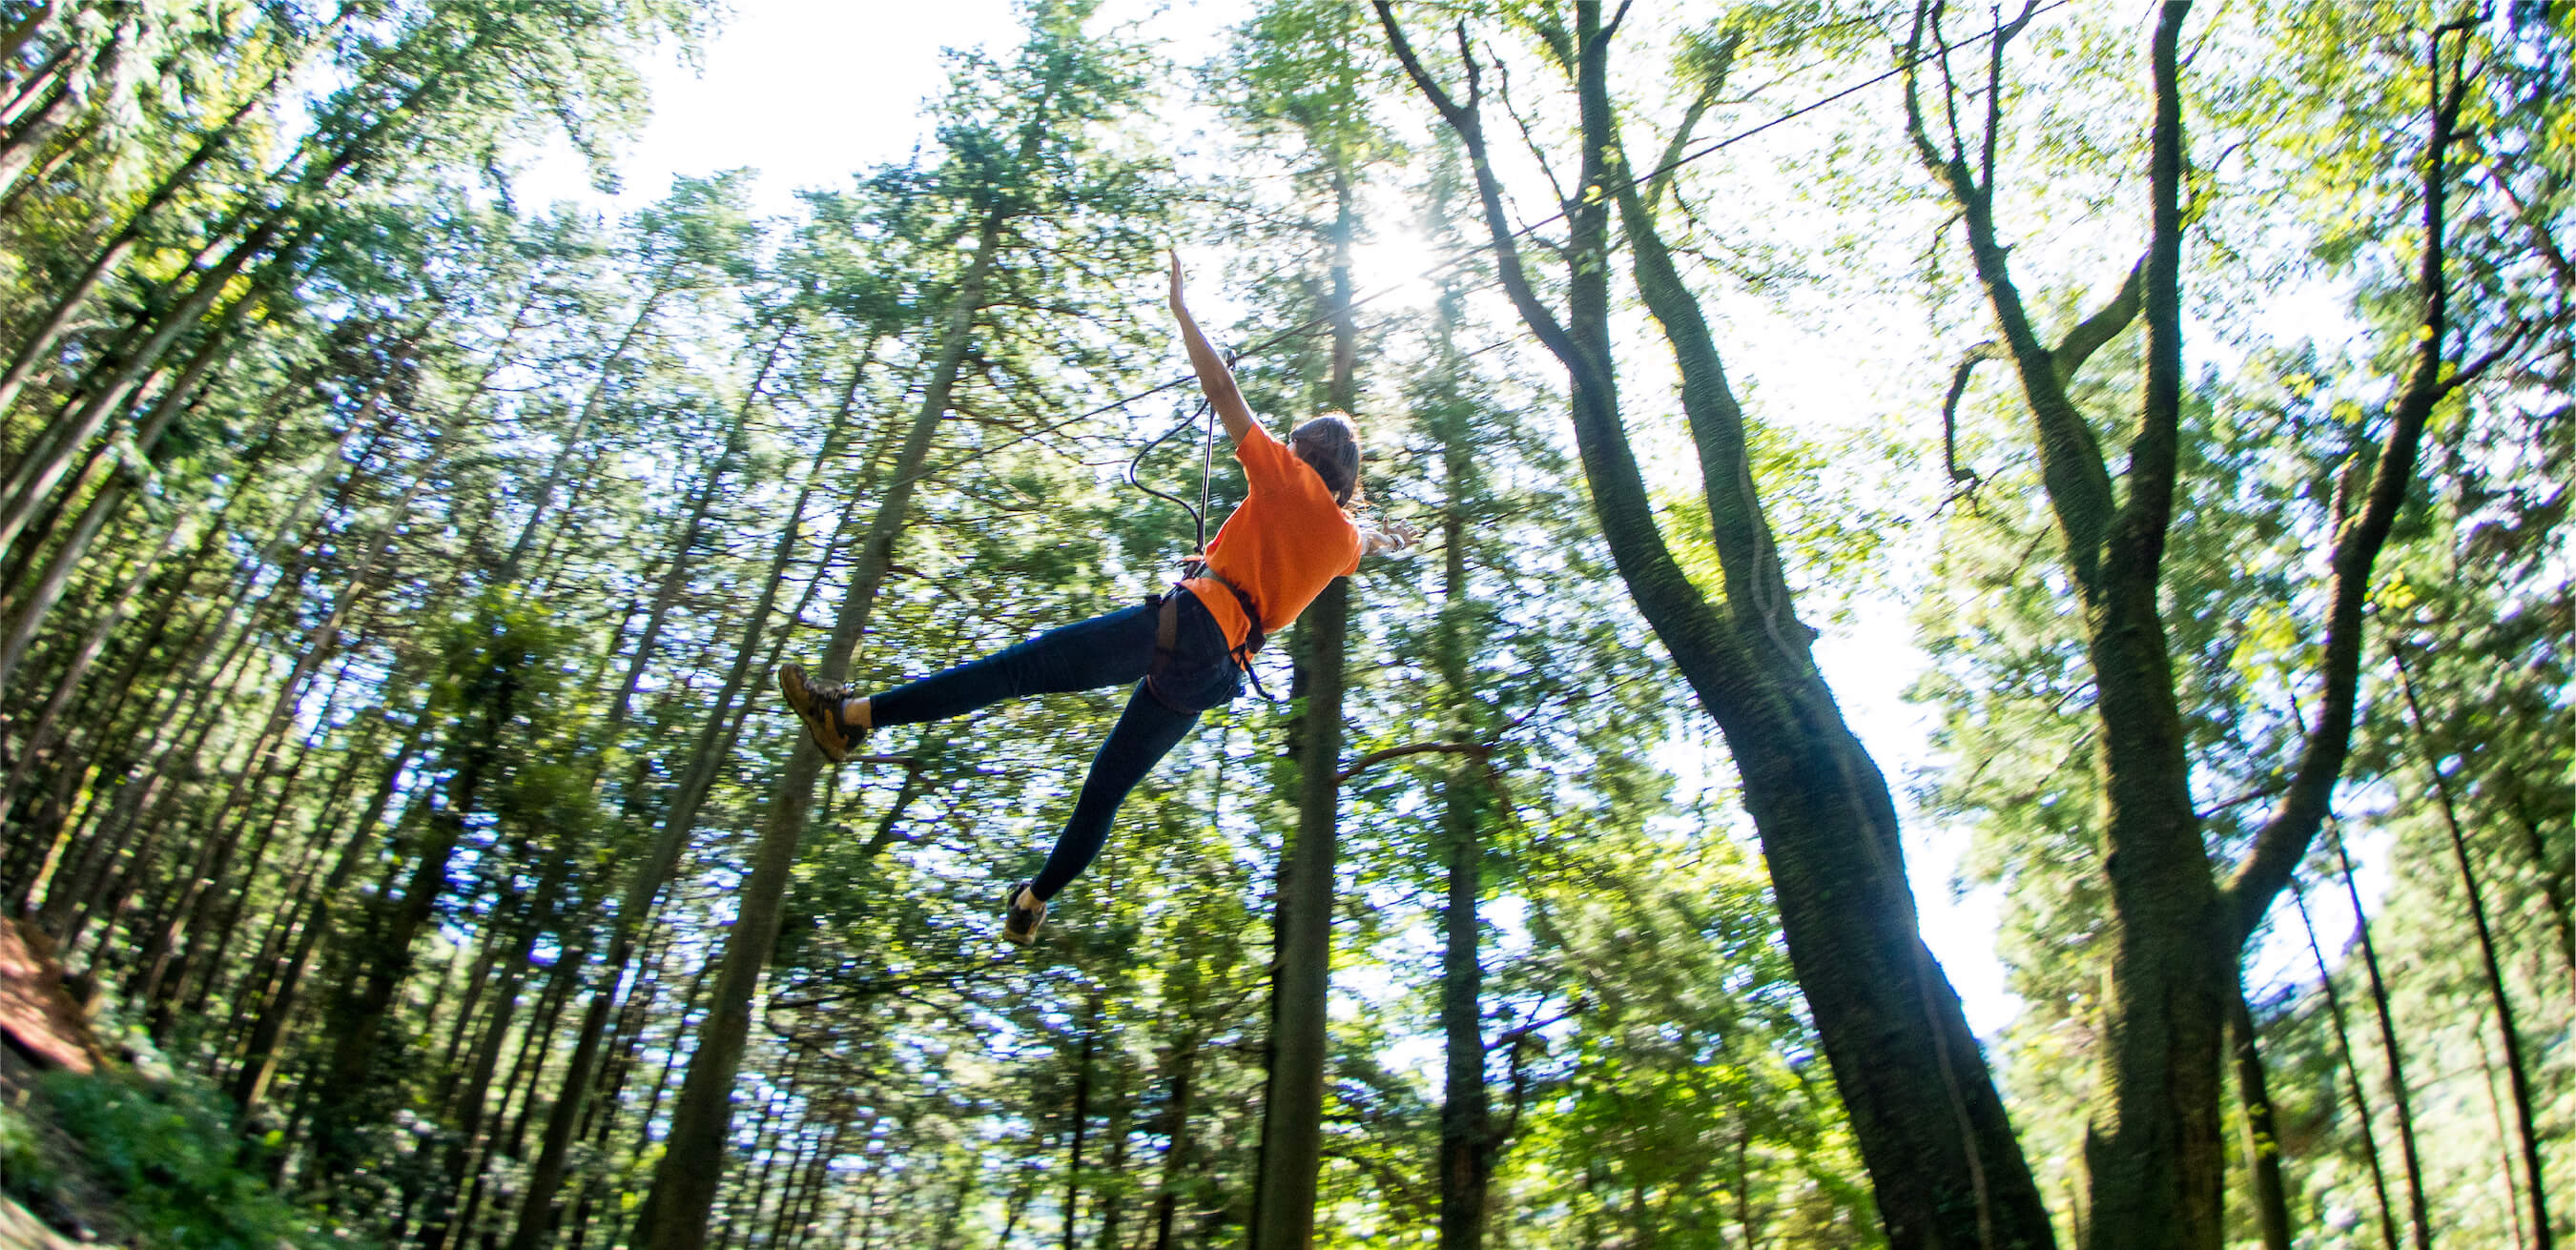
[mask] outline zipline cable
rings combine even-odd
[[[1929,60],[1994,39],[2008,23],[1999,23],[1976,36],[1936,47],[1872,76],[1704,146],[1628,180],[1621,189],[1632,188],[1774,128],[1841,101],[1898,76]],[[972,462],[1195,381],[1195,374],[1176,378],[1108,402],[1002,442],[964,454],[936,468],[924,467],[900,481],[908,483],[947,473]],[[1234,360],[1255,355],[1328,325],[1334,314],[1320,314],[1231,354]],[[1423,281],[1461,264],[1479,252],[1499,246],[1495,241],[1472,245],[1414,276]],[[1561,210],[1519,228],[1505,239],[1518,240],[1570,216],[1570,208]],[[2075,0],[2052,0],[2008,24],[2020,27]],[[1387,285],[1351,300],[1344,311],[1354,309],[1401,288],[1402,283]],[[1484,289],[1500,279],[1489,279],[1467,289]]]

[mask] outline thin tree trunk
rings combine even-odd
[[[553,500],[592,421],[603,406],[616,365],[648,325],[659,303],[669,292],[658,285],[650,291],[614,345],[597,364],[598,374],[566,431],[548,473],[531,502],[529,515],[496,576],[497,581],[516,582],[521,562],[548,519]],[[745,400],[747,405],[758,392],[762,382],[756,380]]]
[[[793,330],[791,325],[781,324],[767,348],[755,379],[741,400],[728,427],[724,449],[701,482],[676,541],[624,678],[610,705],[607,721],[612,728],[624,723],[668,616],[685,588],[692,554],[699,544],[723,482],[737,459],[747,452],[750,415]]]
[[[1189,1132],[1194,1104],[1194,1085],[1200,1044],[1188,1016],[1194,1005],[1185,999],[1182,1005],[1184,1020],[1181,1031],[1173,1040],[1167,1067],[1168,1088],[1164,1132],[1166,1147],[1153,1217],[1154,1231],[1152,1250],[1175,1250],[1174,1228],[1179,1199],[1187,1178],[1192,1153]],[[1189,989],[1197,988],[1193,963],[1184,961],[1178,965]]]
[[[639,1250],[704,1250],[707,1220],[723,1169],[723,1140],[731,1120],[730,1097],[751,1022],[751,1000],[775,943],[781,908],[824,759],[810,740],[799,736],[773,793],[735,919],[727,934],[715,998],[701,1031],[650,1196],[639,1216]],[[1000,205],[988,209],[940,335],[935,363],[890,486],[885,491],[818,670],[821,680],[840,681],[885,579],[933,433],[947,410],[1010,214]],[[1044,111],[1042,98],[1037,121],[1023,135],[1022,168],[1034,158]]]
[[[537,938],[552,928],[556,918],[554,902],[562,893],[577,849],[573,839],[559,836],[541,871],[530,902],[529,917],[501,961],[505,969],[468,1070],[460,1081],[449,1125],[455,1137],[445,1159],[443,1183],[435,1185],[419,1239],[422,1250],[442,1250],[451,1233],[449,1217],[486,1150],[484,1120],[492,1083],[515,1014],[519,990],[529,967]]]
[[[108,470],[110,475],[92,494],[77,522],[55,547],[45,572],[23,598],[12,590],[10,608],[14,615],[5,638],[0,640],[0,694],[6,694],[16,670],[89,547],[108,521],[116,516],[139,475],[139,466]],[[136,450],[148,459],[177,413],[231,341],[228,327],[210,336],[181,376],[175,381],[139,427],[133,442]]]
[[[1093,1074],[1093,1062],[1104,1003],[1096,989],[1092,998],[1077,1064],[1070,1120],[1070,1143],[1067,1160],[1066,1187],[1062,1210],[1061,1244],[1064,1250],[1076,1250],[1078,1243],[1078,1219],[1082,1184],[1083,1150],[1090,1117],[1089,1103]]]
[[[2548,1210],[2532,1090],[2512,1007],[2501,971],[2482,890],[2469,853],[2449,778],[2442,772],[2436,752],[2431,749],[2424,716],[2402,648],[2392,640],[2390,648],[2400,679],[2400,685],[2452,848],[2477,938],[2521,1141],[2519,1163],[2523,1171],[2535,1250],[2553,1250],[2554,1238]]]
[[[1292,739],[1297,823],[1284,851],[1278,895],[1268,1074],[1250,1240],[1253,1250],[1302,1250],[1311,1243],[1321,1152],[1328,1047],[1326,1023],[1337,842],[1340,757],[1344,726],[1345,653],[1351,610],[1349,579],[1336,577],[1301,614],[1292,645],[1295,664],[1291,697],[1302,699]],[[1336,218],[1330,241],[1332,260],[1326,313],[1333,326],[1332,369],[1325,406],[1346,410],[1356,407],[1356,328],[1351,301],[1350,257],[1358,223],[1352,173],[1335,153]]]
[[[744,641],[714,703],[688,768],[666,812],[659,835],[622,895],[601,973],[602,980],[589,1005],[564,1076],[563,1089],[549,1113],[538,1157],[525,1184],[508,1250],[538,1250],[553,1225],[553,1210],[587,1095],[593,1083],[602,1037],[651,905],[672,872],[696,824],[696,813],[739,736],[743,713],[726,716],[749,683],[778,593],[798,545],[800,518],[825,468],[838,453],[870,359],[864,357],[852,374],[818,454],[777,541],[757,602],[743,631]],[[785,640],[783,632],[767,646],[771,660]]]
[[[131,255],[141,242],[149,219],[187,187],[199,171],[228,144],[244,119],[267,99],[286,71],[282,68],[261,91],[248,95],[224,121],[200,142],[187,160],[163,177],[129,217],[117,234],[97,251],[80,273],[55,296],[51,308],[20,343],[5,373],[0,373],[0,412],[9,409],[37,368],[70,329],[78,313],[106,275]]]
[[[1096,1196],[1094,1203],[1100,1223],[1095,1250],[1121,1250],[1120,1218],[1126,1206],[1124,1182],[1129,1155],[1132,1103],[1126,1081],[1127,1067],[1123,1064],[1113,1065],[1109,1112],[1104,1117],[1104,1133],[1109,1143],[1102,1176],[1094,1186]]]
[[[402,745],[394,752],[367,807],[352,827],[343,850],[316,896],[274,990],[252,1028],[244,1049],[244,1061],[230,1090],[238,1115],[246,1120],[261,1103],[280,1059],[278,1046],[300,1006],[301,986],[326,935],[330,932],[339,895],[378,848],[378,827],[398,790],[405,768],[419,748],[430,722],[426,708],[415,717]]]
[[[502,732],[515,712],[519,678],[512,673],[500,677],[479,710],[478,722],[454,748],[446,805],[426,816],[426,837],[404,891],[382,909],[382,926],[371,938],[372,957],[334,1007],[334,1048],[322,1077],[322,1096],[317,1105],[318,1172],[328,1177],[355,1163],[359,1148],[353,1116],[355,1098],[373,1078],[384,1019],[412,965],[411,948],[447,887],[448,864],[464,833],[466,817],[477,810],[481,785],[498,758]]]
[[[2265,1250],[2290,1250],[2292,1232],[2278,1138],[2254,1021],[2241,993],[2230,1016],[2231,1051],[2244,1117],[2244,1142],[2254,1202]]]
[[[2389,999],[2371,936],[2368,918],[2339,830],[2328,825],[2341,869],[2341,878],[2355,915],[2356,939],[2363,955],[2369,990],[2386,1062],[2389,1091],[2396,1117],[2415,1250],[2432,1250],[2433,1238],[2418,1151],[2408,1083]]]
[[[180,334],[199,323],[246,264],[270,244],[285,227],[282,218],[266,222],[206,275],[88,400],[66,408],[52,423],[53,434],[18,465],[0,488],[0,550],[9,550],[79,454],[118,411],[118,404],[150,373]],[[304,237],[300,232],[278,247],[280,259],[300,245]]]
[[[0,783],[0,828],[5,828],[7,818],[37,759],[43,754],[61,717],[80,691],[82,680],[104,649],[111,635],[137,604],[139,591],[189,526],[183,518],[166,529],[158,547],[138,563],[93,622],[57,678],[53,694],[28,729],[5,781]],[[24,886],[8,904],[9,914],[24,915],[46,891],[63,851],[69,846],[70,825],[64,824],[41,865],[27,879]]]
[[[77,59],[91,61],[90,65],[67,65],[60,87],[36,113],[8,129],[0,141],[0,195],[10,191],[45,147],[91,107],[90,96],[103,85],[106,99],[99,107],[112,110],[136,85],[145,60],[135,49],[144,32],[140,17],[129,17],[117,25],[105,46],[92,56],[84,49]]]
[[[2366,1096],[2359,1062],[2351,1040],[2343,1005],[2322,952],[2305,900],[2304,889],[2294,878],[2291,890],[2329,1011],[2341,1063],[2377,1205],[2385,1250],[2398,1250],[2401,1241],[2394,1206],[2389,1195],[2374,1127],[2372,1110]]]

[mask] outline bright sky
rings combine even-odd
[[[754,199],[758,212],[789,215],[798,189],[844,186],[853,173],[903,157],[928,136],[919,106],[945,82],[940,49],[1016,39],[1010,0],[942,0],[937,5],[852,4],[835,0],[737,0],[737,12],[702,55],[702,73],[667,59],[652,69],[653,120],[619,162],[620,190],[612,199],[590,190],[579,163],[561,151],[527,171],[515,191],[530,206],[571,198],[617,214],[662,197],[673,177],[746,167],[760,171]],[[1928,758],[1928,719],[1899,696],[1922,664],[1899,606],[1864,613],[1857,627],[1830,630],[1817,651],[1847,715],[1902,795],[1907,769]],[[1995,900],[1985,891],[1954,902],[1948,882],[1965,838],[1916,820],[1908,822],[1907,854],[1926,938],[1962,996],[1973,1028],[1990,1038],[2019,1012],[1992,952]],[[1110,0],[1103,20],[1136,21],[1183,63],[1200,61],[1216,48],[1220,26],[1239,17],[1244,6],[1224,0]],[[1849,383],[1846,371],[1818,368],[1807,375]],[[1850,410],[1848,404],[1781,406]]]

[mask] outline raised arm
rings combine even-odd
[[[1186,307],[1180,262],[1175,251],[1171,254],[1169,303],[1180,329],[1185,346],[1204,393],[1232,439],[1239,443],[1254,427],[1254,419],[1227,365],[1209,343]]]

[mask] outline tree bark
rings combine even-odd
[[[2265,1250],[2289,1250],[2292,1232],[2279,1141],[2253,1017],[2240,992],[2230,1016],[2231,1051],[2244,1119],[2244,1144],[2253,1197]]]
[[[2499,1037],[2521,1145],[2517,1162],[2522,1170],[2535,1250],[2554,1250],[2554,1234],[2548,1211],[2533,1093],[2511,1002],[2506,988],[2481,886],[2470,856],[2449,778],[2441,770],[2438,752],[2432,749],[2425,718],[2402,647],[2392,640],[2390,647],[2404,701],[2454,856],[2477,939],[2487,989]]]
[[[2341,867],[2341,878],[2355,918],[2355,938],[2362,954],[2370,997],[2382,1044],[2389,1091],[2396,1118],[2415,1250],[2433,1250],[2432,1223],[2428,1210],[2412,1112],[2412,1100],[2390,1002],[2371,935],[2368,914],[2361,899],[2352,866],[2338,831],[2332,839]]]
[[[466,816],[475,811],[481,786],[499,756],[501,733],[514,714],[520,675],[512,668],[497,672],[471,727],[464,729],[451,754],[445,805],[426,814],[424,839],[403,892],[381,909],[381,927],[369,936],[370,957],[335,1004],[333,1014],[334,1045],[321,1075],[317,1109],[317,1175],[334,1176],[357,1162],[359,1144],[355,1137],[361,1095],[376,1073],[377,1043],[397,989],[412,969],[412,947],[446,889],[448,864],[464,833]]]
[[[1486,150],[1474,70],[1463,105],[1432,79],[1404,38],[1388,2],[1375,5],[1404,69],[1466,145],[1505,290],[1533,332],[1569,372],[1574,432],[1597,518],[1630,595],[1730,744],[1765,852],[1791,958],[1877,1192],[1880,1216],[1895,1247],[2052,1245],[2055,1235],[1957,998],[1922,942],[1885,779],[1844,721],[1807,650],[1814,633],[1795,618],[1777,553],[1753,490],[1744,426],[1705,322],[1628,177],[1607,88],[1608,41],[1597,2],[1576,4],[1572,33],[1550,28],[1551,44],[1578,88],[1583,138],[1580,190],[1563,207],[1569,231],[1566,317],[1561,321],[1532,286]],[[1728,596],[1712,606],[1669,551],[1621,419],[1611,335],[1609,208],[1617,200],[1641,292],[1674,349]]]
[[[1444,942],[1441,1011],[1446,1057],[1439,1149],[1440,1250],[1480,1250],[1492,1159],[1481,1013],[1478,904],[1481,893],[1481,792],[1476,780],[1457,774],[1442,785],[1442,827],[1448,860],[1447,891],[1443,915]]]
[[[562,1091],[549,1112],[538,1155],[524,1186],[508,1250],[539,1250],[553,1225],[553,1205],[560,1191],[576,1130],[595,1079],[602,1038],[653,901],[668,880],[696,826],[697,813],[740,734],[742,712],[727,716],[748,686],[783,582],[799,542],[798,522],[825,469],[839,453],[869,361],[864,357],[851,377],[817,457],[779,535],[762,588],[743,633],[744,639],[663,819],[661,830],[622,894],[600,976],[564,1074]],[[784,632],[765,649],[773,662]],[[638,676],[631,672],[624,690],[631,691]]]
[[[799,737],[774,791],[734,921],[728,931],[713,1003],[703,1023],[636,1238],[641,1250],[703,1250],[713,1197],[724,1172],[724,1139],[731,1121],[730,1099],[751,1022],[751,998],[775,944],[781,908],[824,759],[809,738]],[[960,374],[1011,212],[998,202],[987,209],[941,333],[926,391],[870,530],[817,675],[824,681],[841,681],[887,574],[930,443]],[[1034,156],[1046,110],[1043,98],[1022,142],[1023,169]]]
[[[1295,626],[1293,696],[1302,698],[1294,731],[1296,823],[1280,868],[1269,1073],[1250,1243],[1254,1250],[1302,1250],[1312,1243],[1328,1053],[1326,1019],[1335,892],[1340,758],[1344,726],[1345,656],[1351,611],[1349,580],[1336,577],[1309,605]],[[1346,410],[1356,405],[1355,352],[1356,327],[1351,302],[1350,255],[1358,224],[1351,170],[1337,163],[1333,176],[1337,210],[1330,242],[1333,257],[1326,314],[1332,322],[1334,344],[1327,406]]]
[[[1077,1061],[1072,1104],[1069,1119],[1069,1146],[1067,1158],[1065,1195],[1062,1209],[1061,1250],[1078,1250],[1078,1220],[1082,1185],[1083,1153],[1090,1116],[1089,1104],[1093,1077],[1093,1062],[1102,1012],[1102,1001],[1096,990],[1090,1004],[1089,1015]]]
[[[2398,1250],[2400,1239],[2380,1157],[2371,1110],[2365,1091],[2341,1000],[2323,956],[2304,897],[2304,888],[2294,880],[2290,888],[2329,1012],[2340,1062],[2377,1204],[2385,1250]]]
[[[1952,128],[1946,148],[1932,138],[1914,74],[1905,79],[1908,137],[1962,212],[1970,256],[2021,382],[2048,497],[2083,610],[2082,625],[2094,681],[2111,914],[2102,1091],[2086,1142],[2094,1237],[2101,1250],[2211,1250],[2224,1235],[2220,1054],[2241,951],[2324,824],[2350,746],[2370,573],[2413,483],[2420,440],[2435,404],[2495,358],[2454,370],[2447,360],[2443,160],[2461,98],[2460,74],[2442,83],[2440,31],[2428,43],[2430,109],[2422,190],[2424,230],[2417,285],[2421,311],[2407,373],[2389,413],[2362,509],[2337,520],[2316,675],[2321,695],[2276,806],[2221,885],[2191,802],[2191,751],[2161,613],[2161,566],[2181,474],[2183,371],[2180,272],[2184,147],[2178,47],[2189,0],[2165,0],[2150,45],[2152,113],[2148,174],[2150,230],[2146,256],[2105,315],[2086,320],[2054,350],[2040,342],[2013,282],[1993,214],[2004,44],[2035,14],[2032,6],[1998,28],[1985,60],[1983,134],[1972,161],[1954,86],[1944,103]],[[2117,486],[2090,426],[2068,395],[2073,371],[2131,306],[2145,323],[2143,393],[2127,469]],[[1940,41],[1938,0],[1923,0],[1908,54]],[[1918,59],[1942,61],[1948,86],[1947,44]]]

